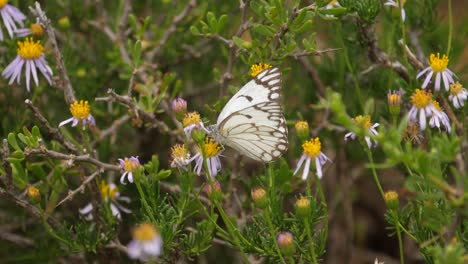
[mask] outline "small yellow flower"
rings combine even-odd
[[[184,145],[177,144],[171,148],[171,156],[172,160],[171,163],[171,167],[175,168],[175,167],[187,170],[186,166],[190,163],[190,155]]]
[[[399,203],[398,198],[398,194],[394,191],[386,191],[384,195],[384,199],[387,205],[390,209],[395,209],[397,208]]]
[[[264,70],[272,67],[271,65],[263,63],[256,63],[251,66],[251,76],[254,77],[258,75],[258,74]]]
[[[360,115],[359,115],[354,118],[353,119],[356,125],[364,129],[368,129],[372,126],[371,121],[371,119],[369,115],[364,115],[366,116]]]
[[[319,156],[321,152],[321,143],[319,138],[317,137],[314,139],[312,139],[305,142],[302,145],[303,150],[305,154],[311,158],[315,158]]]
[[[297,122],[296,122],[295,126],[297,134],[300,140],[304,141],[308,139],[309,137],[309,127],[307,122],[305,121],[299,121]]]
[[[108,185],[104,180],[102,181],[101,182],[101,189],[100,187],[101,194],[103,199],[106,200],[110,198],[110,200],[114,200],[115,199],[117,194],[118,194],[118,187],[112,184],[113,185]]]
[[[429,91],[422,90],[418,89],[417,88],[411,97],[411,101],[413,105],[419,109],[427,107],[428,105],[432,103],[432,93]]]
[[[299,216],[303,217],[309,215],[310,211],[310,199],[306,197],[302,196],[296,201],[295,206],[296,212]]]
[[[34,186],[30,186],[29,188],[28,186],[27,192],[29,199],[33,202],[39,202],[41,197],[40,190]]]
[[[76,118],[80,120],[85,119],[89,116],[90,112],[90,107],[88,101],[79,100],[81,101],[76,100],[78,101],[76,101],[70,105],[70,111],[72,115]]]
[[[450,84],[450,91],[451,95],[454,95],[455,96],[459,94],[463,89],[462,85],[458,82]]]
[[[183,126],[186,127],[187,127],[191,125],[199,125],[200,123],[200,115],[196,112],[188,112],[184,117],[182,121]]]
[[[148,223],[142,223],[133,230],[133,238],[139,241],[150,241],[154,239],[155,237],[159,235],[159,233],[156,228],[152,224]]]
[[[34,24],[30,24],[32,25],[30,26],[34,36],[39,37],[40,37],[44,34],[44,30],[40,24],[38,23],[32,23]]]
[[[27,38],[23,41],[19,41],[17,42],[18,46],[17,52],[20,57],[26,60],[32,59],[36,59],[42,56],[44,52],[44,48],[41,44],[39,40],[35,42],[34,42],[32,38]]]
[[[219,143],[213,141],[211,138],[207,137],[205,140],[205,152],[206,158],[211,158],[217,156],[221,149]]]
[[[256,187],[251,190],[251,195],[252,199],[257,207],[260,208],[265,208],[268,203],[268,200],[266,196],[266,191],[264,188],[260,187]]]

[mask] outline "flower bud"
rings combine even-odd
[[[401,107],[401,91],[389,91],[387,95],[387,97],[389,109],[390,114],[395,117],[398,117],[400,113]]]
[[[222,194],[221,189],[220,183],[218,181],[214,180],[213,181],[212,183],[207,182],[205,185],[204,190],[205,192],[211,200],[216,200],[220,199]]]
[[[41,197],[40,190],[34,186],[29,186],[27,190],[27,193],[29,198],[32,203],[39,203],[41,201]]]
[[[386,203],[388,208],[391,209],[397,209],[399,205],[398,194],[394,191],[389,191],[384,194],[384,199]]]
[[[198,128],[194,128],[191,133],[191,136],[196,143],[199,144],[203,144],[205,140],[206,135],[205,131],[201,128],[197,127]]]
[[[58,24],[61,29],[68,29],[70,26],[70,20],[68,16],[65,16],[63,17],[58,20]]]
[[[307,122],[305,121],[298,121],[297,123],[296,121],[295,127],[298,138],[303,142],[309,139],[310,135],[309,127]]]
[[[251,190],[251,196],[254,202],[257,207],[262,209],[266,207],[268,205],[268,201],[265,189],[261,187],[257,187]]]
[[[289,232],[282,232],[278,234],[277,239],[277,243],[280,249],[281,253],[282,253],[286,256],[290,256],[294,254],[296,249],[295,246],[292,234]]]
[[[295,206],[296,214],[300,217],[307,217],[310,213],[311,210],[310,205],[310,199],[306,197],[302,196],[296,201]]]
[[[176,114],[177,119],[180,121],[182,120],[187,110],[187,103],[184,99],[180,98],[177,98],[172,101],[172,109]]]

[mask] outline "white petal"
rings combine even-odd
[[[322,177],[322,172],[321,163],[319,158],[318,156],[315,160],[315,161],[317,176],[320,180]]]
[[[74,117],[73,117],[71,118],[70,118],[66,120],[61,122],[58,127],[60,127],[73,121],[74,119]]]
[[[309,173],[310,168],[311,158],[309,157],[307,157],[305,166],[303,171],[302,178],[304,180],[306,180]]]
[[[431,67],[428,67],[426,68],[422,71],[418,73],[416,77],[417,79],[428,71],[431,70]]]
[[[426,88],[428,84],[431,79],[432,76],[434,72],[432,71],[430,71],[430,72],[426,77],[424,81],[422,86],[420,87],[424,89]]]
[[[87,204],[84,208],[79,209],[79,213],[85,215],[85,214],[89,214],[93,209],[93,207],[92,203]]]

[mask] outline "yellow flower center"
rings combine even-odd
[[[424,90],[416,89],[412,96],[411,97],[411,103],[419,109],[423,108],[429,105],[432,101],[432,94],[431,92],[427,92]]]
[[[40,197],[40,190],[34,186],[30,186],[27,190],[28,195],[30,199],[38,199],[36,198]]]
[[[127,172],[132,172],[136,171],[139,167],[140,166],[139,162],[135,161],[131,161],[129,158],[125,158],[124,161],[124,170]]]
[[[309,208],[310,206],[310,200],[307,198],[302,196],[301,198],[296,201],[296,206],[299,208]]]
[[[437,111],[441,111],[442,109],[439,104],[435,99],[434,101],[433,99],[432,104]]]
[[[26,38],[24,42],[20,41],[17,42],[18,46],[17,53],[24,59],[34,59],[38,58],[43,55],[44,48],[39,41],[34,42],[32,38]]]
[[[100,187],[101,194],[103,198],[104,199],[109,198],[112,200],[114,200],[116,197],[117,192],[118,194],[118,188],[115,186],[107,185],[105,181],[102,181],[101,184],[101,189]]]
[[[200,122],[200,115],[196,112],[190,112],[185,115],[182,121],[184,127],[186,127],[190,125],[198,125]]]
[[[271,68],[272,66],[268,64],[262,63],[256,63],[251,66],[251,76],[254,77],[258,75],[259,73],[268,68]]]
[[[2,9],[8,2],[8,0],[0,0],[0,9]]]
[[[319,138],[317,137],[314,139],[308,140],[303,143],[302,146],[303,150],[305,154],[312,158],[315,158],[319,156],[320,155],[321,147],[321,143]]]
[[[221,148],[219,144],[219,143],[213,141],[211,138],[207,137],[205,140],[205,152],[206,158],[210,158],[214,157],[220,152]]]
[[[134,229],[133,234],[134,239],[135,239],[139,241],[150,241],[154,239],[158,234],[158,232],[156,229],[152,224],[148,223],[143,223]]]
[[[357,126],[361,127],[365,129],[369,129],[370,128],[372,124],[371,123],[371,119],[369,115],[364,115],[366,116],[361,115],[359,115],[352,119],[353,120]]]
[[[298,132],[307,130],[309,127],[307,122],[305,121],[298,121],[297,123],[296,121],[295,127]]]
[[[32,23],[30,27],[33,32],[33,34],[37,37],[39,37],[43,35],[44,33],[44,31],[41,25],[37,23],[34,23],[33,25]]]
[[[171,155],[173,159],[186,159],[188,155],[188,152],[184,145],[177,144],[171,148]]]
[[[76,101],[70,105],[70,111],[72,115],[76,118],[80,120],[84,119],[88,117],[90,113],[90,107],[87,101],[79,100],[81,101]]]
[[[401,101],[401,95],[397,93],[393,93],[389,95],[388,100],[389,105],[394,105],[392,106],[400,105]]]
[[[387,191],[389,192],[385,192],[384,197],[385,201],[389,202],[394,201],[398,199],[398,194],[394,191]]]
[[[456,95],[457,95],[461,92],[463,88],[461,84],[458,82],[450,84],[450,93],[455,96]]]
[[[442,58],[440,58],[440,54],[438,52],[436,57],[434,54],[432,54],[430,55],[429,62],[434,72],[441,72],[448,68],[447,67],[449,62],[449,61],[448,57],[445,55],[442,56]]]

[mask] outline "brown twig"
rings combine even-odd
[[[300,51],[293,53],[292,52],[289,56],[295,59],[297,59],[301,57],[312,56],[321,56],[326,53],[335,51],[342,50],[342,48],[328,48],[328,49],[312,51]]]
[[[55,35],[55,31],[50,21],[47,17],[45,13],[41,8],[41,5],[37,2],[35,2],[35,8],[29,7],[30,11],[38,18],[40,23],[44,29],[48,37],[48,41],[51,43],[52,49],[59,75],[59,81],[54,84],[58,86],[64,91],[64,96],[66,104],[72,104],[76,99],[72,86],[65,67],[63,57],[58,46],[57,41]]]
[[[326,93],[326,89],[320,77],[318,72],[315,67],[311,64],[307,58],[303,57],[298,57],[299,62],[302,64],[312,80],[314,82],[318,92],[321,97],[325,97]]]
[[[34,241],[30,239],[13,233],[7,232],[0,232],[0,239],[10,242],[17,245],[21,247],[34,247],[35,245]]]
[[[181,12],[176,16],[172,18],[172,22],[168,29],[164,32],[164,34],[154,49],[149,52],[148,53],[148,60],[151,61],[157,56],[158,56],[164,46],[169,39],[175,32],[177,28],[177,27],[182,21],[185,17],[187,17],[196,5],[197,1],[195,0],[190,0],[189,2]]]
[[[109,136],[117,133],[118,128],[127,122],[130,118],[131,117],[127,114],[125,114],[113,122],[111,126],[101,131],[98,138],[94,141],[91,143],[91,147],[93,147],[98,143],[105,139],[105,138]]]
[[[381,50],[378,46],[374,33],[371,28],[371,26],[364,23],[359,23],[358,21],[358,25],[360,32],[362,38],[368,48],[368,56],[370,60],[374,63],[379,65],[383,67],[386,67],[391,69],[400,75],[400,77],[404,79],[407,83],[410,81],[410,77],[408,71],[405,66],[398,61],[390,61],[388,54]]]
[[[92,181],[95,177],[104,172],[102,169],[101,169],[88,176],[79,187],[72,191],[69,191],[66,197],[62,200],[56,205],[56,208],[60,206],[63,203],[69,200],[72,200],[75,195],[79,192],[84,192],[84,189],[86,185]]]
[[[48,121],[42,114],[39,109],[35,106],[33,104],[29,99],[25,99],[25,103],[29,109],[31,109],[34,115],[38,120],[44,129],[46,129],[46,132],[51,138],[56,140],[69,151],[75,154],[79,154],[79,151],[75,145],[65,139],[58,129],[59,128],[52,127]]]

